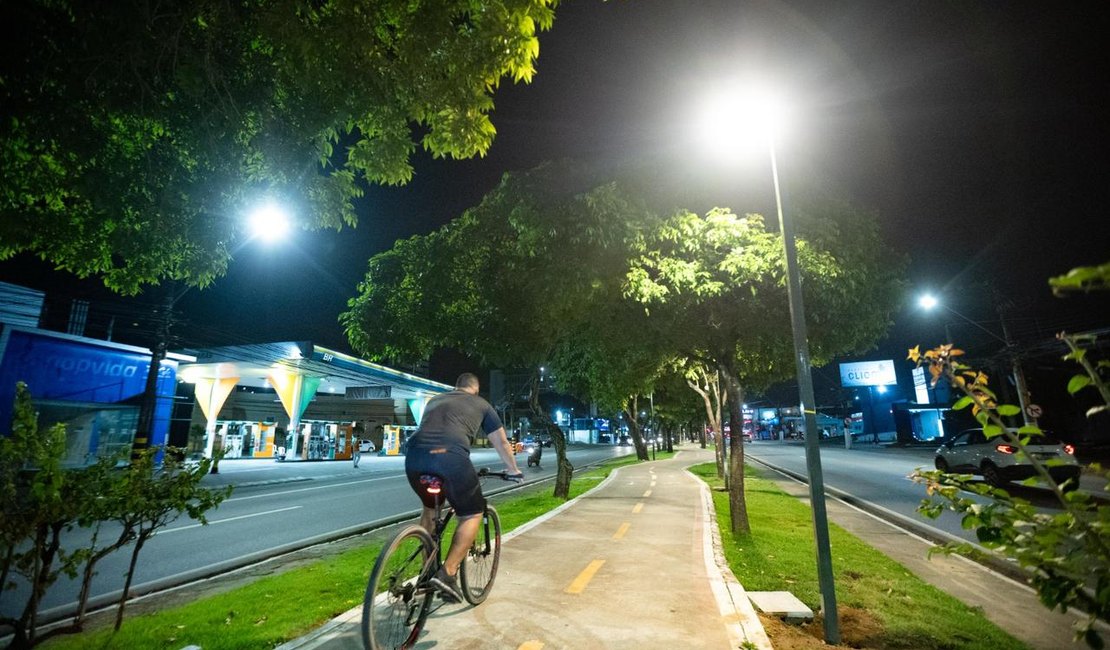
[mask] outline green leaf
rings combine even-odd
[[[1039,435],[1043,435],[1043,431],[1038,426],[1032,425],[1024,425],[1018,429],[1018,434]]]
[[[1084,374],[1079,374],[1072,377],[1069,381],[1067,387],[1069,394],[1074,394],[1091,383],[1090,377]]]
[[[1017,415],[1021,413],[1021,409],[1017,406],[1009,404],[1002,404],[997,407],[997,411],[999,415],[1004,416],[1010,416]]]
[[[965,408],[974,403],[974,399],[969,396],[964,396],[955,402],[952,407],[953,410],[960,410]]]
[[[996,425],[992,424],[988,424],[984,425],[983,430],[985,437],[989,439],[995,437],[1000,436],[1003,432],[1002,428]]]

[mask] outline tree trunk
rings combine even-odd
[[[36,558],[32,583],[32,592],[27,602],[21,617],[22,630],[25,635],[22,640],[25,646],[19,644],[21,634],[17,631],[11,647],[32,647],[36,641],[37,613],[42,598],[51,583],[50,573],[60,546],[60,534],[64,524],[51,523],[42,525],[36,538],[36,545],[40,550]]]
[[[138,451],[150,447],[153,438],[155,417],[157,404],[157,387],[162,362],[166,355],[168,347],[169,332],[172,322],[172,310],[175,302],[171,283],[168,289],[157,333],[157,339],[152,350],[151,360],[146,379],[144,390],[137,421],[136,431],[132,447],[132,456],[133,460]]]
[[[543,410],[539,402],[539,375],[535,373],[532,380],[529,398],[529,405],[533,415],[533,420],[541,424],[551,437],[555,448],[557,467],[556,478],[553,497],[565,500],[569,498],[569,491],[573,470],[573,466],[566,457],[566,440],[562,431]]]
[[[137,537],[136,543],[131,556],[128,570],[125,578],[125,582],[118,605],[116,618],[114,626],[114,630],[118,632],[121,628],[125,607],[137,562],[138,556],[149,534],[154,533],[153,527],[148,533],[140,532]]]
[[[733,535],[745,535],[750,533],[750,526],[747,515],[744,488],[744,471],[743,426],[742,405],[744,400],[743,391],[735,375],[729,369],[721,367],[720,373],[725,382],[725,387],[727,396],[731,438],[729,448],[730,455],[729,470],[729,501]]]
[[[629,425],[629,430],[639,460],[644,461],[649,460],[648,452],[638,422],[638,399],[634,396],[631,400],[630,408],[625,408],[624,413]]]
[[[699,444],[701,449],[705,449],[707,445],[706,434],[706,426],[703,422],[699,435]]]
[[[719,377],[715,371],[711,378],[703,367],[696,372],[697,382],[687,377],[687,385],[702,397],[705,408],[708,425],[714,433],[716,442],[714,451],[718,478],[724,479],[727,487],[727,476],[725,464],[726,456],[723,437],[721,395]],[[704,449],[706,445],[706,434],[703,426],[701,434],[701,445]]]

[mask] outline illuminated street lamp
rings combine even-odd
[[[754,85],[728,93],[707,104],[702,126],[704,138],[722,153],[730,157],[741,155],[754,145],[760,145],[769,157],[779,222],[784,242],[786,276],[801,410],[804,418],[806,461],[816,543],[818,577],[822,599],[825,642],[839,644],[840,637],[819,444],[820,440],[816,418],[816,405],[811,373],[811,365],[793,222],[787,218],[783,206],[776,152],[776,140],[787,116],[786,107],[773,93]]]
[[[168,287],[157,333],[156,341],[151,351],[151,361],[137,418],[135,436],[133,442],[133,451],[149,447],[152,439],[158,398],[157,391],[158,377],[162,361],[167,354],[170,330],[173,324],[173,311],[178,303],[193,287],[187,286],[175,292],[173,282]],[[231,252],[235,252],[257,237],[271,243],[285,237],[289,229],[290,218],[280,204],[272,200],[267,200],[254,209],[246,218],[252,235]],[[207,441],[207,457],[211,457],[212,439]],[[213,465],[213,473],[218,473],[218,466]]]
[[[249,216],[248,221],[253,237],[269,242],[281,239],[286,235],[290,227],[290,218],[282,205],[272,200],[268,200],[256,207]]]
[[[1036,419],[1030,416],[1031,406],[1030,397],[1024,373],[1017,355],[1004,318],[1001,318],[1002,332],[1001,336],[968,317],[945,304],[932,294],[926,293],[919,296],[918,305],[926,311],[930,311],[938,306],[989,335],[993,338],[1003,343],[1010,358],[1012,374],[1024,423],[1028,425],[1036,425]],[[947,322],[945,326],[947,343],[953,343]]]

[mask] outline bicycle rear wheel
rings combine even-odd
[[[499,517],[495,509],[487,505],[477,536],[460,567],[460,585],[467,601],[475,606],[482,603],[488,595],[494,581],[498,569],[501,546],[501,529]]]
[[[431,567],[435,549],[434,541],[422,526],[412,525],[400,530],[383,549],[375,564],[365,592],[361,628],[364,647],[368,650],[410,648],[417,640],[428,614],[434,591],[422,584],[426,568]]]

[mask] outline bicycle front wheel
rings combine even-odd
[[[434,592],[423,584],[425,571],[432,566],[435,546],[431,537],[424,528],[418,525],[412,525],[400,530],[383,549],[376,562],[365,591],[361,628],[364,647],[368,650],[411,648],[415,643],[427,618]]]
[[[475,606],[482,603],[488,595],[494,581],[498,569],[501,546],[501,528],[498,514],[493,507],[487,505],[477,536],[460,567],[460,585],[467,601]]]

